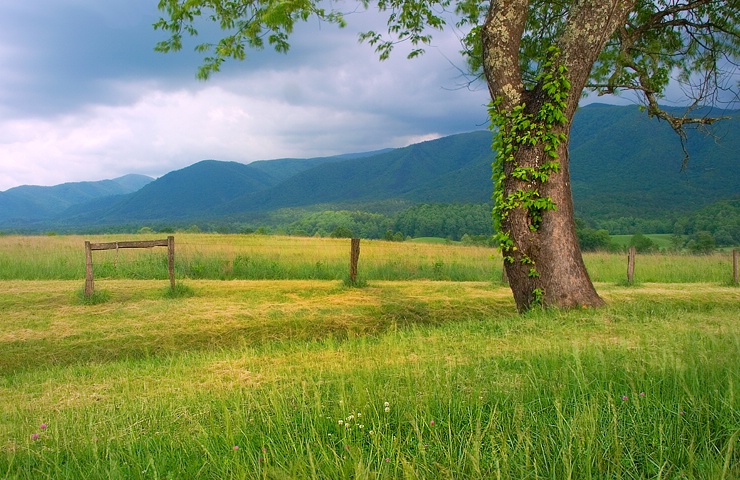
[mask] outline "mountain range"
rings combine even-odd
[[[243,222],[283,209],[347,208],[370,211],[393,204],[397,210],[419,203],[487,203],[491,197],[492,132],[478,131],[445,137],[401,148],[320,158],[268,160],[244,163],[204,160],[156,179],[133,174],[108,181],[69,183],[52,187],[21,186],[0,193],[0,229],[14,231],[87,230],[115,225],[145,225],[149,223],[182,225],[198,221],[221,222]],[[690,157],[686,165],[680,140],[667,123],[649,118],[635,106],[590,105],[580,109],[575,116],[570,139],[571,177],[577,216],[587,219],[626,217],[655,218],[674,212],[692,211],[718,200],[740,195],[740,111],[724,112],[729,118],[712,126],[708,132],[690,131],[685,145]]]

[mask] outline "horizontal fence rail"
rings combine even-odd
[[[146,241],[125,241],[101,243],[92,243],[88,242],[90,250],[96,251],[101,250],[108,250],[122,248],[150,248],[159,246],[168,247],[171,238],[172,238],[174,242],[174,237],[167,237],[169,239]]]
[[[162,240],[140,241],[126,241],[99,243],[92,243],[85,240],[86,262],[86,279],[84,293],[85,297],[89,297],[93,295],[94,291],[94,279],[93,270],[92,251],[111,250],[125,248],[143,248],[164,247],[168,247],[168,270],[171,289],[175,290],[174,261],[174,236],[170,236],[166,239]]]

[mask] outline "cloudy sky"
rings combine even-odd
[[[436,137],[485,128],[486,90],[479,85],[471,90],[460,71],[459,43],[453,31],[440,36],[420,59],[406,60],[402,47],[389,61],[379,62],[371,47],[357,42],[358,31],[381,27],[371,13],[350,14],[346,30],[313,21],[300,27],[293,38],[291,51],[285,56],[268,51],[249,52],[247,62],[232,62],[205,83],[194,78],[201,58],[191,51],[197,40],[192,40],[181,53],[160,54],[152,48],[166,36],[151,27],[161,17],[154,0],[1,0],[0,5],[0,191],[22,184],[52,185],[70,181],[97,180],[133,173],[157,176],[207,158],[245,162],[284,157],[310,157],[397,147]]]
[[[487,91],[481,84],[470,86],[464,74],[457,31],[436,34],[433,46],[421,58],[406,60],[403,45],[388,61],[380,62],[370,46],[357,43],[358,32],[372,29],[384,31],[383,18],[368,11],[347,15],[349,26],[343,30],[313,21],[300,25],[292,38],[292,49],[286,56],[269,51],[249,52],[246,62],[229,62],[207,82],[198,81],[195,74],[202,58],[192,51],[197,42],[218,39],[209,37],[191,40],[180,53],[161,54],[154,51],[155,44],[167,36],[151,27],[160,17],[156,0],[0,0],[0,192],[21,184],[52,185],[72,181],[99,180],[134,173],[156,177],[207,158],[245,162],[286,157],[312,157],[404,146],[424,140],[486,127]]]

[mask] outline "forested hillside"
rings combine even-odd
[[[730,119],[717,123],[707,132],[689,130],[686,145],[689,155],[688,162],[684,164],[685,155],[678,137],[667,123],[649,118],[635,107],[616,107],[600,105],[591,105],[580,110],[572,127],[571,144],[571,176],[576,210],[579,216],[593,220],[611,220],[624,217],[659,219],[668,215],[674,216],[740,193],[740,159],[737,154],[740,150],[740,115],[735,111]]]
[[[139,190],[154,179],[141,175],[128,175],[114,179],[94,182],[80,182],[66,183],[50,187],[36,186],[24,186],[16,187],[0,193],[0,224],[25,224],[36,221],[50,219],[60,214],[70,207],[92,200],[98,200],[108,197],[128,194]]]
[[[236,214],[247,211],[267,211],[281,208],[345,202],[351,202],[358,205],[395,198],[429,202],[484,202],[490,198],[490,183],[484,175],[481,179],[481,166],[490,164],[490,133],[484,131],[451,136],[372,156],[322,164],[304,171],[264,191],[249,193],[215,209],[212,213],[216,215]],[[470,174],[462,174],[461,169]],[[451,184],[450,179],[457,180]]]
[[[205,160],[166,175],[129,194],[118,190],[100,190],[110,182],[91,182],[100,191],[92,192],[86,183],[47,187],[19,187],[0,194],[0,230],[25,232],[42,231],[111,231],[153,226],[170,230],[198,225],[203,230],[246,231],[261,228],[309,234],[330,234],[337,229],[368,237],[385,237],[390,232],[404,236],[436,236],[458,239],[465,235],[490,235],[492,136],[487,130],[446,137],[396,149],[309,159],[285,159],[242,163]],[[670,233],[701,229],[725,239],[737,238],[733,226],[721,223],[728,215],[702,214],[715,220],[711,226],[702,226],[696,211],[740,196],[740,171],[737,153],[740,149],[740,113],[727,112],[732,118],[714,125],[709,133],[691,131],[685,144],[690,155],[687,164],[680,140],[667,123],[649,118],[635,106],[590,105],[581,109],[575,117],[570,146],[572,182],[576,214],[587,228],[615,233]]]

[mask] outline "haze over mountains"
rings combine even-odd
[[[259,161],[248,164],[205,160],[155,179],[134,175],[98,182],[81,182],[48,187],[21,186],[0,193],[0,228],[6,231],[87,230],[115,225],[143,225],[154,222],[181,225],[198,221],[247,221],[265,213],[287,208],[348,208],[370,211],[393,203],[398,209],[421,203],[487,203],[491,197],[491,133],[485,130],[446,137],[401,148],[321,158]],[[687,145],[691,159],[682,170],[683,153],[679,139],[666,123],[650,119],[635,106],[590,105],[577,112],[571,134],[571,175],[577,214],[583,218],[639,217],[654,218],[672,211],[692,211],[715,201],[740,194],[740,112],[730,112],[731,118],[714,126],[710,137],[691,131]]]

